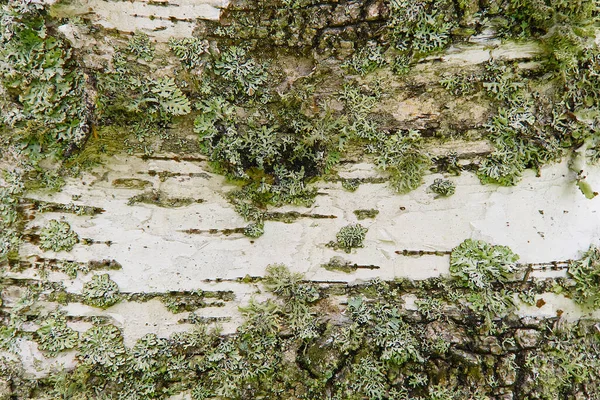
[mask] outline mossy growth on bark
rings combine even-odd
[[[599,367],[597,321],[568,322],[556,317],[546,318],[518,317],[516,302],[508,303],[504,313],[490,316],[486,310],[471,306],[469,293],[479,293],[457,278],[435,278],[422,281],[373,281],[346,287],[343,291],[345,302],[336,306],[331,300],[340,296],[339,291],[308,281],[300,274],[291,272],[282,264],[268,266],[262,285],[272,298],[263,301],[253,300],[241,310],[245,320],[234,335],[223,335],[199,321],[193,330],[174,334],[169,338],[160,338],[153,334],[144,335],[131,346],[125,346],[121,329],[100,319],[79,336],[65,325],[64,315],[48,314],[27,305],[42,291],[32,292],[21,300],[22,306],[14,308],[1,332],[3,341],[10,334],[7,329],[26,315],[39,321],[40,327],[30,339],[38,341],[41,349],[50,354],[58,354],[71,348],[76,351],[78,363],[73,370],[36,380],[14,371],[27,384],[9,389],[14,398],[34,398],[38,397],[69,398],[75,391],[86,399],[101,394],[110,398],[126,392],[135,397],[164,398],[180,393],[190,393],[193,399],[211,398],[244,399],[249,397],[318,399],[327,398],[385,399],[404,398],[438,399],[493,398],[509,394],[523,398],[534,398],[542,393],[545,398],[562,398],[567,395],[591,398],[598,391]],[[542,297],[550,285],[521,281],[520,276],[496,278],[497,274],[490,274],[486,285],[502,285],[512,295],[526,291]],[[463,254],[489,271],[499,262],[493,246],[480,243],[480,252]],[[404,303],[407,295],[416,296],[415,308]],[[10,362],[4,358],[0,363],[2,369],[10,368]],[[27,338],[27,332],[17,331],[17,337]]]
[[[171,38],[166,46],[158,46],[147,33],[137,31],[127,40],[116,39],[110,44],[116,49],[110,61],[89,69],[85,64],[86,50],[75,50],[56,27],[62,21],[42,5],[11,3],[2,6],[4,28],[1,38],[4,45],[0,58],[5,67],[2,74],[3,131],[9,134],[4,144],[19,152],[39,175],[36,181],[57,189],[62,183],[61,175],[76,174],[100,155],[120,150],[150,155],[159,150],[176,148],[204,152],[214,169],[244,186],[231,200],[237,208],[243,203],[262,208],[287,204],[312,205],[316,192],[309,185],[316,180],[335,173],[341,159],[357,152],[387,174],[391,187],[402,194],[420,187],[432,164],[427,150],[434,138],[462,135],[466,129],[476,129],[493,143],[494,151],[475,163],[481,182],[514,186],[526,168],[539,169],[585,144],[590,161],[595,158],[598,90],[595,78],[598,50],[592,36],[598,14],[592,0],[567,4],[561,1],[533,2],[496,1],[484,3],[421,0],[336,3],[294,2],[239,2],[225,9],[221,21],[199,22],[194,37]],[[432,90],[437,82],[463,101],[486,104],[490,117],[486,125],[459,127],[449,121],[426,124],[390,116],[389,99],[411,93],[397,88],[424,89],[418,77],[433,71],[436,76],[425,89]],[[541,45],[535,68],[525,67],[516,62],[493,59],[482,68],[457,73],[432,65],[423,70],[415,66],[433,54],[435,58],[451,45],[468,45],[491,32],[502,40],[527,40]],[[37,162],[52,155],[65,160],[56,170],[46,171]],[[199,146],[175,131],[189,131],[192,120]],[[595,192],[579,175],[575,181],[587,197]],[[34,95],[47,86],[52,99]],[[79,17],[77,24],[90,24],[86,17]],[[344,187],[353,190],[351,182],[343,181]],[[164,71],[154,77],[153,70]]]
[[[318,2],[286,1],[231,2],[219,22],[199,22],[194,37],[172,39],[162,49],[146,33],[136,32],[127,41],[114,35],[114,57],[100,66],[86,64],[87,49],[76,50],[57,27],[73,22],[50,15],[41,3],[14,1],[0,3],[0,151],[3,159],[17,167],[0,184],[0,262],[19,260],[18,250],[24,224],[19,205],[26,187],[59,189],[64,178],[101,159],[101,155],[123,152],[148,156],[168,148],[202,153],[213,169],[240,186],[227,197],[248,223],[241,231],[252,239],[264,234],[264,221],[275,217],[268,207],[288,205],[312,206],[318,193],[311,183],[334,176],[343,162],[373,162],[396,192],[406,193],[419,187],[430,170],[459,175],[463,169],[456,154],[436,157],[434,166],[428,150],[433,143],[450,138],[486,137],[494,152],[477,156],[473,165],[482,183],[514,186],[528,167],[537,170],[578,150],[591,161],[598,161],[598,49],[594,39],[598,16],[596,1],[431,1]],[[40,302],[65,303],[79,301],[100,308],[110,307],[125,297],[107,274],[92,277],[79,296],[50,281],[26,283],[23,295],[0,311],[0,349],[15,353],[21,341],[36,341],[40,350],[52,356],[72,349],[79,362],[73,369],[35,380],[4,354],[0,360],[0,391],[11,398],[163,398],[182,393],[197,399],[324,399],[594,398],[599,391],[598,321],[567,322],[559,316],[544,319],[518,318],[516,310],[520,300],[531,304],[549,290],[561,291],[588,308],[598,308],[597,249],[592,249],[570,265],[568,280],[536,283],[520,279],[516,255],[507,248],[469,239],[454,249],[450,257],[451,277],[412,282],[376,280],[335,289],[314,283],[280,265],[269,266],[263,281],[269,300],[254,300],[241,309],[244,318],[236,333],[228,336],[199,322],[194,330],[163,338],[149,333],[127,348],[120,328],[100,319],[78,336],[64,315],[44,315]],[[492,58],[465,73],[445,70],[445,48],[484,40],[490,31],[499,39],[536,42],[541,52],[529,63]],[[469,124],[436,120],[435,114],[402,114],[411,102],[397,108],[397,100],[419,98],[418,105],[463,101],[462,110],[482,103],[484,117]],[[78,238],[63,222],[54,221],[41,231],[41,248],[57,251],[72,249]],[[368,229],[357,224],[342,228],[331,246],[349,252],[362,246]],[[160,206],[183,207],[201,200],[173,197],[163,192],[147,192],[131,198],[131,204],[142,202]],[[160,298],[175,314],[204,306],[205,295],[187,293]],[[55,267],[72,277],[91,269],[62,262]],[[328,266],[336,271],[353,271],[355,264],[334,258]],[[595,195],[578,168],[576,182],[588,198]],[[342,179],[342,185],[348,192],[373,181]],[[414,309],[403,302],[407,295],[417,297]],[[130,181],[122,185],[145,189],[147,183]],[[85,15],[78,17],[87,27],[97,29]],[[439,185],[440,192],[450,194],[450,185]]]

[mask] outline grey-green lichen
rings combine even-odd
[[[73,231],[68,223],[64,221],[50,220],[40,232],[40,240],[39,245],[42,250],[51,250],[56,252],[63,251],[70,251],[79,241],[79,237],[76,232]]]
[[[393,188],[400,193],[406,193],[419,187],[423,181],[423,177],[427,171],[431,162],[430,158],[424,153],[422,148],[423,142],[420,134],[416,131],[409,131],[407,132],[399,132],[376,141],[369,150],[375,152],[375,163],[381,168],[390,173],[390,183]]]
[[[193,292],[184,294],[168,293],[159,297],[162,302],[169,311],[173,313],[179,313],[187,311],[193,311],[208,306],[215,306],[224,304],[222,303],[207,303],[206,298],[209,297],[201,289]]]
[[[500,387],[507,393],[521,393],[532,398],[542,390],[546,398],[558,398],[561,392],[587,397],[598,390],[600,359],[597,347],[596,321],[563,322],[557,326],[554,319],[521,319],[509,313],[516,311],[514,303],[507,303],[502,313],[489,315],[489,308],[477,308],[468,303],[481,290],[469,288],[470,278],[460,274],[446,278],[433,278],[421,281],[373,281],[335,289],[305,280],[305,276],[290,271],[281,264],[267,266],[262,284],[272,297],[264,301],[253,300],[241,310],[244,320],[235,334],[223,335],[198,321],[195,329],[163,338],[149,333],[130,347],[125,346],[120,329],[97,319],[91,328],[81,334],[80,342],[73,347],[78,363],[73,370],[50,375],[49,379],[37,380],[20,398],[69,398],[75,389],[81,395],[94,397],[101,391],[105,397],[125,392],[137,398],[164,398],[189,391],[194,399],[210,397],[237,399],[253,397],[323,399],[331,390],[339,398],[360,399],[399,396],[431,399],[493,397]],[[457,264],[480,263],[482,271],[503,270],[505,274],[485,273],[487,286],[501,285],[507,290],[520,292],[525,284],[503,267],[517,259],[507,248],[466,241],[454,251]],[[60,351],[75,343],[75,333],[65,331],[60,314],[42,317],[36,340]],[[1,360],[0,369],[17,381],[32,382]],[[405,307],[404,294],[416,295],[417,310]],[[25,299],[19,312],[23,316],[38,312]],[[552,285],[525,283],[528,291],[542,292]],[[331,295],[339,296],[340,288],[348,299],[346,305],[333,303]],[[55,337],[44,336],[45,331],[57,328]],[[450,381],[439,380],[441,375],[455,378]]]
[[[171,38],[168,43],[170,49],[178,58],[183,65],[192,69],[201,66],[204,59],[204,55],[208,52],[209,44],[207,40],[193,37],[180,38],[182,39]]]
[[[363,247],[363,243],[365,239],[368,229],[364,227],[360,224],[353,224],[343,227],[336,235],[336,241],[329,242],[326,246],[332,247],[336,249],[343,249],[346,253],[350,253],[352,249],[357,248]]]
[[[43,266],[42,268],[48,268],[57,271],[63,272],[71,278],[74,279],[80,274],[84,275],[96,270],[117,270],[122,269],[122,265],[114,260],[101,260],[99,261],[93,260],[86,262],[79,262],[67,260],[48,260]]]
[[[257,238],[263,235],[264,233],[264,223],[262,222],[255,222],[248,224],[244,229],[244,235],[251,238]]]
[[[78,61],[66,41],[57,35],[49,34],[43,5],[16,2],[8,4],[3,4],[0,13],[1,26],[0,36],[0,82],[3,88],[2,93],[6,93],[1,100],[3,104],[0,125],[9,128],[2,134],[15,143],[19,143],[21,150],[35,163],[42,159],[62,156],[64,152],[81,145],[89,132],[89,111],[87,107],[85,89],[85,77],[78,65]]]
[[[515,254],[506,246],[495,245],[479,240],[467,239],[452,250],[450,258],[450,274],[457,286],[470,289],[465,299],[470,309],[483,313],[486,317],[486,323],[488,327],[492,319],[499,315],[505,315],[514,305],[512,293],[501,286],[513,278],[518,270],[517,261],[520,257]]]
[[[453,182],[449,180],[445,180],[440,178],[436,178],[433,183],[429,186],[429,190],[438,195],[437,197],[447,197],[453,195],[455,192],[455,186]]]
[[[342,64],[342,68],[344,68],[350,72],[364,76],[380,67],[386,63],[383,53],[383,48],[375,43],[371,42],[364,47],[355,52],[351,58]]]
[[[485,132],[495,150],[480,163],[478,174],[483,183],[515,185],[526,168],[538,169],[595,136],[597,99],[597,52],[591,32],[598,14],[594,1],[411,1],[339,3],[287,1],[259,6],[232,3],[225,11],[228,25],[218,26],[204,36],[171,41],[170,48],[183,72],[155,79],[151,74],[156,52],[148,36],[138,33],[116,53],[111,66],[101,72],[78,65],[82,60],[55,29],[64,22],[45,13],[42,4],[11,2],[1,8],[2,128],[17,154],[25,154],[32,173],[44,157],[68,157],[90,135],[88,120],[95,120],[100,137],[114,128],[127,129],[129,151],[153,153],[152,140],[169,140],[170,127],[188,115],[215,170],[238,180],[241,188],[230,196],[234,207],[257,229],[272,205],[311,205],[316,195],[309,182],[333,171],[343,157],[371,157],[400,193],[419,187],[431,164],[425,150],[429,135],[445,135],[433,125],[416,133],[410,120],[399,128],[378,107],[396,93],[387,90],[400,85],[420,90],[411,80],[378,83],[372,78],[389,70],[408,80],[414,66],[425,56],[493,27],[501,37],[535,40],[543,45],[542,68],[526,70],[516,64],[494,61],[474,75],[444,76],[440,83],[454,95],[485,99],[493,105]],[[514,293],[529,301],[547,285],[514,281],[516,256],[509,249],[469,240],[454,249],[451,258],[451,278],[408,283],[375,281],[342,289],[348,296],[347,305],[332,301],[325,289],[278,265],[268,267],[264,282],[274,298],[265,302],[253,301],[242,310],[245,319],[235,335],[222,336],[200,324],[196,330],[162,338],[149,334],[127,349],[118,327],[96,324],[81,336],[76,369],[33,383],[6,359],[0,359],[0,388],[16,398],[52,398],[97,397],[164,398],[186,391],[194,400],[208,398],[458,399],[507,397],[538,398],[593,398],[599,392],[597,322],[568,323],[552,319],[526,323],[515,316]],[[43,321],[35,335],[22,331],[23,324],[40,312],[35,305],[42,290],[55,290],[48,284],[26,293],[8,313],[3,308],[0,344],[8,349],[20,339],[34,336],[50,352],[71,346],[75,338],[61,322]],[[571,265],[565,291],[581,304],[597,307],[597,255],[593,249]],[[2,258],[16,258],[21,229],[17,207],[21,192],[2,192]],[[297,79],[280,78],[278,47],[288,54],[315,54],[314,70]],[[83,291],[102,308],[118,298],[118,289],[106,278],[93,278]],[[363,243],[366,227],[345,233],[333,245],[348,251]],[[202,296],[172,297],[169,307],[177,312],[200,303]],[[98,101],[85,101],[85,73],[97,78]],[[46,187],[60,187],[62,171],[36,173]],[[419,294],[416,312],[403,306],[403,294]],[[342,63],[361,78],[336,75],[336,67]],[[456,157],[448,157],[448,173],[461,173]],[[76,274],[76,265],[67,265],[65,271]],[[332,53],[338,59],[322,59]]]
[[[600,308],[600,249],[592,245],[587,252],[585,252],[580,259],[571,262],[568,269],[568,275],[574,281],[574,285],[568,288],[572,297],[577,303],[589,308],[594,309]]]
[[[123,343],[122,335],[118,328],[112,325],[95,325],[88,330],[82,335],[77,357],[83,368],[88,367],[94,367],[107,374],[112,371],[116,371],[127,363],[126,349]]]
[[[493,282],[505,282],[514,274],[517,269],[516,263],[519,257],[515,254],[507,246],[491,245],[486,242],[479,240],[467,239],[458,246],[453,249],[450,258],[450,274],[462,286],[474,289],[483,289],[490,288]]]
[[[91,280],[85,283],[82,290],[83,302],[85,304],[101,308],[107,308],[115,304],[121,300],[121,297],[118,286],[115,282],[111,280],[109,274],[103,274],[99,275],[94,275]]]
[[[18,249],[20,242],[20,230],[21,218],[18,211],[19,197],[23,194],[24,186],[20,174],[13,172],[7,172],[3,174],[3,184],[0,185],[0,262],[17,257]]]
[[[597,16],[590,0],[571,4],[551,0],[542,5],[529,2],[480,3],[421,0],[365,3],[359,2],[346,9],[344,4],[294,1],[265,6],[273,15],[260,19],[263,5],[231,6],[227,12],[227,27],[217,22],[200,22],[196,37],[170,39],[169,49],[184,67],[159,78],[150,78],[157,50],[148,35],[137,30],[125,45],[117,49],[111,64],[102,71],[91,72],[77,64],[82,61],[54,29],[55,14],[46,13],[43,5],[8,5],[3,8],[6,29],[3,33],[5,65],[11,65],[34,44],[36,60],[47,56],[54,63],[45,69],[55,71],[49,84],[53,87],[64,81],[70,85],[51,92],[62,94],[51,103],[69,102],[78,105],[45,112],[40,96],[28,99],[41,80],[35,77],[15,83],[16,70],[10,68],[3,78],[11,108],[15,103],[20,113],[37,109],[42,120],[51,114],[59,124],[35,123],[48,127],[45,131],[32,126],[36,118],[6,118],[8,129],[18,128],[18,137],[37,160],[40,148],[82,143],[92,130],[106,134],[108,128],[127,127],[132,134],[125,139],[127,149],[152,154],[154,139],[168,140],[172,134],[166,130],[178,117],[192,114],[206,154],[210,154],[216,170],[242,179],[257,193],[252,200],[268,202],[270,191],[279,202],[298,201],[276,182],[284,175],[293,176],[300,186],[334,168],[351,143],[374,153],[379,166],[390,173],[392,186],[401,193],[417,188],[428,168],[428,159],[416,141],[400,155],[391,155],[387,148],[412,129],[384,124],[377,104],[395,92],[385,79],[412,86],[412,78],[373,77],[377,68],[404,73],[425,56],[490,29],[503,38],[526,38],[542,44],[542,70],[530,72],[510,63],[494,61],[484,70],[444,75],[440,82],[456,96],[488,94],[500,117],[491,119],[487,133],[497,150],[480,163],[479,175],[484,183],[515,184],[523,171],[560,158],[566,148],[575,147],[591,135],[590,114],[597,90],[590,67],[598,52],[591,35]],[[314,72],[288,82],[277,54],[285,52],[292,47],[304,56],[313,50]],[[319,61],[335,54],[338,58],[330,61],[364,77],[360,79],[321,68]],[[84,87],[96,81],[97,102],[88,101]],[[333,93],[342,89],[345,109],[337,108]],[[39,71],[35,63],[22,65],[20,71]],[[64,129],[77,131],[77,140],[58,132]],[[351,102],[347,88],[361,86]],[[65,120],[78,121],[79,126],[62,127]],[[63,110],[73,110],[76,115],[63,118]],[[93,78],[83,82],[86,73],[96,74]],[[195,111],[189,99],[197,100]],[[284,160],[284,169],[274,171]],[[67,156],[77,148],[70,145]],[[540,13],[553,18],[539,19]]]
[[[59,314],[53,314],[44,320],[36,332],[38,344],[38,348],[50,356],[55,356],[62,351],[75,348],[79,342],[79,336],[78,332],[69,327],[66,323],[65,315]]]
[[[359,179],[353,178],[355,179],[343,179],[342,182],[342,187],[347,190],[351,192],[355,191],[359,188],[360,184],[361,183]]]
[[[154,58],[155,50],[153,45],[150,40],[149,36],[145,33],[141,31],[135,31],[133,35],[127,44],[126,51],[133,55],[146,61],[150,61]]]

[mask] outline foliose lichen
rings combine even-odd
[[[343,227],[336,235],[336,241],[329,242],[327,246],[337,249],[343,249],[346,253],[350,253],[352,249],[357,248],[363,247],[363,243],[365,239],[368,229],[364,227],[360,224],[353,224]]]
[[[121,297],[118,286],[115,282],[111,280],[109,274],[103,274],[99,275],[94,275],[91,280],[85,283],[82,290],[83,302],[85,304],[101,308],[107,308],[117,303],[121,300]]]
[[[437,197],[447,197],[453,195],[455,192],[456,185],[452,181],[439,178],[436,178],[433,183],[428,188],[434,193],[438,195]]]
[[[79,237],[76,232],[73,231],[68,223],[64,221],[50,220],[40,232],[40,241],[39,245],[42,250],[51,250],[56,252],[63,251],[70,251],[79,241]]]

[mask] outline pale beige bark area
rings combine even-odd
[[[76,16],[84,16],[103,28],[116,31],[125,34],[140,30],[150,34],[156,41],[165,42],[171,37],[190,37],[198,19],[218,20],[221,10],[230,3],[226,0],[172,0],[168,1],[162,0],[155,1],[147,0],[125,1],[87,0],[75,0],[67,6],[61,6],[61,13]]]
[[[23,245],[22,256],[27,259],[35,255],[85,261],[111,258],[120,261],[124,269],[108,272],[122,291],[128,293],[204,290],[232,290],[236,298],[223,307],[208,307],[195,311],[198,316],[231,318],[221,323],[225,333],[234,332],[239,320],[238,306],[245,305],[253,297],[265,299],[259,285],[214,280],[263,275],[267,264],[282,263],[311,280],[356,283],[375,278],[387,279],[402,278],[420,279],[447,274],[448,256],[403,256],[394,252],[405,250],[449,250],[467,238],[483,239],[492,243],[507,245],[521,256],[521,262],[542,263],[576,258],[600,237],[600,201],[585,199],[573,183],[574,179],[565,162],[544,168],[540,178],[528,171],[519,186],[508,188],[483,186],[473,174],[467,173],[452,179],[456,184],[456,195],[446,199],[436,199],[425,189],[437,174],[427,175],[425,185],[407,195],[397,195],[384,184],[364,184],[354,193],[346,192],[339,183],[320,183],[316,203],[311,207],[283,207],[282,211],[296,210],[305,213],[333,214],[338,218],[322,220],[301,219],[289,224],[267,221],[264,236],[252,241],[240,234],[188,234],[180,231],[188,229],[227,229],[246,225],[223,196],[231,188],[221,176],[212,174],[203,162],[143,160],[134,156],[119,156],[108,159],[105,166],[82,178],[69,181],[62,192],[52,195],[32,192],[31,197],[68,204],[74,194],[82,197],[74,203],[104,208],[105,212],[94,217],[55,213],[38,214],[29,226],[43,226],[48,219],[66,219],[80,236],[100,241],[111,240],[113,244],[78,245],[69,253],[43,252],[34,245]],[[63,308],[71,316],[105,316],[122,329],[128,346],[149,332],[162,337],[193,328],[191,324],[179,322],[190,313],[171,314],[158,299],[142,303],[124,302],[104,310],[72,303]],[[189,197],[206,201],[179,208],[165,208],[144,204],[127,205],[128,200],[142,190],[116,188],[110,183],[123,177],[148,180],[154,189],[165,191],[174,197]],[[347,254],[324,247],[341,227],[357,221],[353,210],[376,207],[380,212],[376,219],[359,221],[369,229],[364,247]],[[522,307],[521,315],[552,317],[560,309],[566,319],[577,319],[584,314],[572,301],[556,294],[544,294],[545,305],[541,307]],[[45,360],[32,343],[22,342],[21,349],[25,366],[42,375],[56,361],[71,363],[73,354],[62,355],[58,360]],[[320,266],[334,256],[340,256],[354,263],[380,266],[373,270],[360,270],[352,274],[328,271]],[[91,274],[72,280],[60,273],[51,273],[47,279],[64,282],[69,292],[78,293]],[[372,177],[378,175],[371,164],[353,164],[339,175],[346,177]],[[206,173],[204,177],[173,177],[162,181],[146,174],[149,170],[179,173]],[[589,169],[590,184],[600,186],[600,168]],[[32,269],[10,275],[15,278],[38,278]],[[85,331],[89,322],[68,323],[77,330]],[[536,276],[546,276],[550,273],[536,272]]]

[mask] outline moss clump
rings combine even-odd
[[[64,221],[50,220],[46,226],[41,230],[39,246],[42,250],[51,250],[56,252],[63,251],[70,251],[79,241],[79,236],[73,231],[68,223]]]
[[[440,178],[436,178],[429,188],[433,193],[437,194],[436,198],[439,197],[449,197],[455,193],[455,184],[449,180],[445,180]]]
[[[575,282],[574,286],[570,289],[571,295],[578,304],[594,309],[600,308],[600,249],[592,246],[579,260],[573,261],[569,264],[568,273],[569,277]]]
[[[336,235],[336,241],[329,242],[327,246],[332,247],[336,249],[343,249],[346,253],[350,253],[353,248],[359,248],[363,247],[363,243],[367,233],[368,229],[359,224],[351,224],[340,229],[340,230]]]
[[[92,279],[84,284],[82,292],[83,299],[83,303],[92,306],[105,309],[117,303],[121,300],[121,297],[118,286],[115,282],[111,280],[108,274],[94,275]]]

